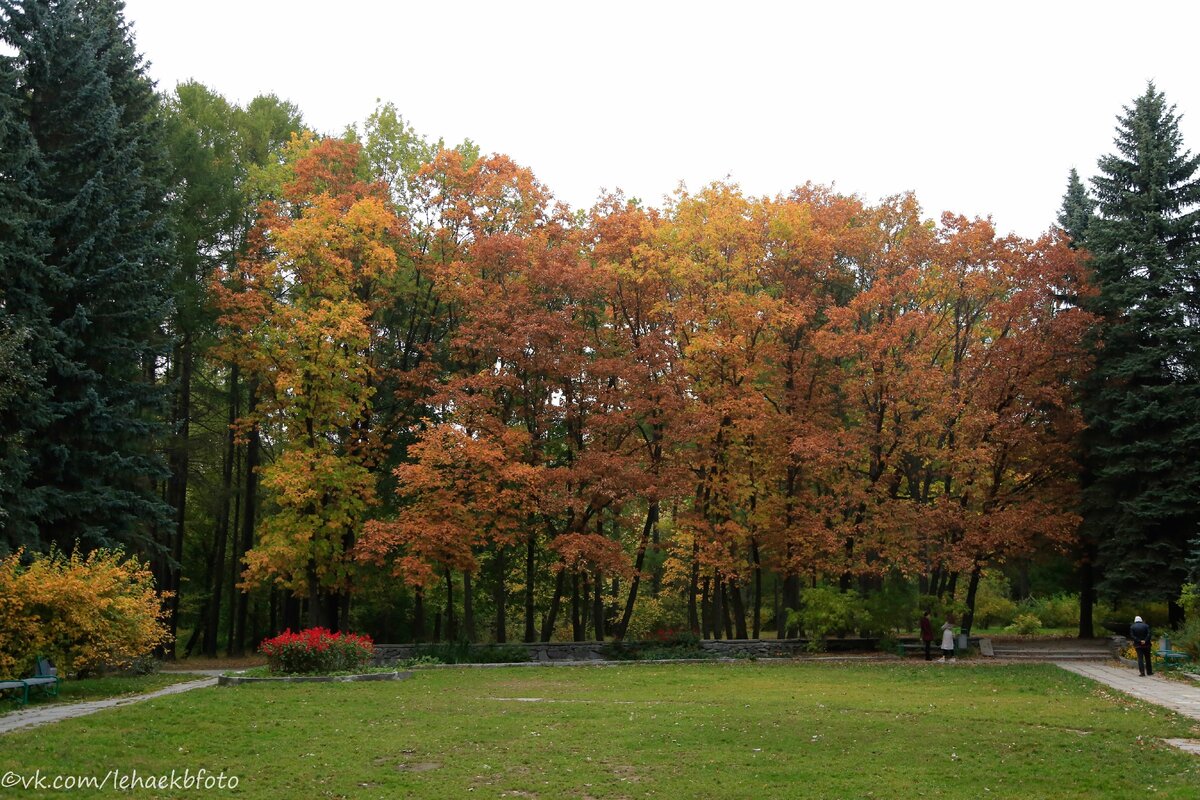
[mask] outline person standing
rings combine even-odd
[[[926,609],[920,621],[920,627],[921,639],[924,645],[925,661],[932,661],[932,654],[931,649],[933,637],[933,631],[930,616],[930,610]]]
[[[1139,674],[1143,676],[1153,675],[1151,650],[1151,628],[1140,616],[1136,616],[1130,630],[1130,637],[1137,655]]]
[[[941,639],[942,662],[954,662],[954,631],[953,618],[948,616],[942,627],[942,641]]]

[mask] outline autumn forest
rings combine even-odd
[[[1109,474],[1100,467],[1161,454],[1145,473],[1175,474],[1190,456],[1166,451],[1194,434],[1138,431],[1140,454],[1120,462],[1130,426],[1110,420],[1146,401],[1116,385],[1152,386],[1160,418],[1169,418],[1168,388],[1193,397],[1195,228],[1162,249],[1175,276],[1166,294],[1145,288],[1158,272],[1135,265],[1113,186],[1084,190],[1073,173],[1062,216],[1036,241],[998,233],[989,221],[948,214],[931,221],[911,193],[873,201],[812,184],[757,198],[726,182],[678,192],[660,204],[610,193],[585,210],[562,206],[529,168],[468,141],[453,147],[418,134],[389,103],[337,136],[307,131],[301,109],[268,94],[239,107],[198,82],[152,88],[116,1],[4,0],[0,28],[17,55],[2,60],[0,297],[0,550],[121,548],[150,560],[179,652],[243,653],[274,632],[312,625],[367,632],[380,641],[580,641],[684,630],[715,639],[795,636],[804,594],[855,594],[880,609],[861,632],[908,627],[918,603],[958,610],[970,632],[981,580],[1014,564],[1054,560],[1081,594],[1091,635],[1091,602],[1142,587],[1148,600],[1176,601],[1196,516],[1193,501],[1136,492],[1136,467]],[[1141,374],[1112,362],[1137,314],[1140,336],[1161,349]],[[1153,86],[1126,113],[1152,113],[1173,131],[1174,113]],[[1149,319],[1173,319],[1174,338],[1148,335]],[[1200,197],[1189,172],[1176,220]],[[1127,553],[1154,541],[1148,564],[1131,568]],[[1138,576],[1169,564],[1162,586]]]

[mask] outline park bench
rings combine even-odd
[[[918,640],[899,640],[897,643],[897,654],[901,656],[912,655],[924,655],[924,646],[922,642]],[[938,650],[935,646],[933,650]]]
[[[18,680],[0,680],[0,693],[8,691],[16,691],[19,705],[25,705],[28,701],[28,686],[24,681]]]
[[[1169,638],[1165,636],[1160,639],[1160,648],[1156,653],[1162,660],[1162,669],[1167,670],[1171,670],[1178,669],[1191,661],[1190,656],[1186,653],[1179,651],[1175,651],[1170,648]]]
[[[57,670],[48,659],[38,657],[34,675],[22,680],[30,687],[42,687],[46,695],[58,697],[61,680],[57,674]]]
[[[18,680],[0,680],[0,692],[11,690],[18,691],[19,705],[27,705],[29,698],[29,690],[37,686],[46,694],[53,697],[58,697],[61,681],[56,669],[47,659],[38,657],[34,673],[31,677]]]
[[[925,650],[924,643],[917,639],[906,638],[898,640],[896,644],[896,652],[898,656],[924,655]],[[994,656],[990,639],[971,637],[970,642],[979,646],[982,654],[986,656]],[[931,653],[936,657],[941,657],[940,639],[931,642]],[[961,643],[956,635],[955,640],[955,650],[959,655],[968,652],[961,647]]]

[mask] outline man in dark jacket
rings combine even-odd
[[[1140,616],[1136,616],[1130,630],[1130,637],[1132,641],[1137,655],[1139,675],[1153,675],[1151,651],[1151,628]]]

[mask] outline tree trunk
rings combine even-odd
[[[181,577],[186,525],[186,507],[189,470],[190,400],[192,373],[192,351],[190,335],[185,334],[176,349],[175,356],[179,367],[177,392],[174,405],[174,427],[170,459],[170,474],[167,491],[169,503],[173,510],[173,528],[171,562],[168,568],[168,582],[165,588],[172,593],[168,603],[168,628],[173,642],[178,631],[178,618],[181,599]],[[169,649],[168,655],[172,655],[174,651]]]
[[[349,633],[349,617],[351,602],[351,592],[345,590],[340,592],[336,595],[337,603],[337,626],[336,630],[343,633]]]
[[[634,570],[623,616],[614,633],[615,639],[619,640],[623,639],[633,613],[643,568],[646,549],[650,540],[651,534],[658,520],[659,510],[659,501],[652,501],[649,505],[635,560]]]
[[[752,539],[751,544],[754,569],[753,590],[754,595],[752,625],[752,638],[756,640],[761,638],[762,583],[762,571],[758,544],[756,539]]]
[[[745,610],[741,587],[731,582],[728,585],[732,603],[732,609],[736,634],[736,638],[744,640],[748,638]]]
[[[543,624],[541,642],[550,642],[554,631],[561,602],[562,596],[565,590],[566,573],[565,569],[559,569],[550,607]]]
[[[1089,539],[1085,539],[1082,543],[1082,550],[1080,566],[1080,595],[1079,638],[1084,639],[1094,638],[1093,618],[1095,599],[1095,544]]]
[[[571,579],[572,586],[571,601],[571,612],[572,634],[573,641],[577,642],[581,642],[585,640],[585,633],[583,627],[583,617],[580,599],[580,584],[578,572],[573,572]]]
[[[241,550],[236,560],[241,564],[245,556],[253,546],[256,514],[257,474],[260,443],[258,428],[256,424],[249,432],[246,443],[245,476],[242,505],[242,526],[239,543]],[[248,593],[242,589],[238,594],[237,605],[236,624],[233,653],[237,656],[243,656],[245,652],[246,627],[248,610]],[[249,384],[248,391],[247,414],[252,415],[256,412],[257,398],[257,379],[252,379]]]
[[[309,627],[328,627],[324,618],[324,599],[321,590],[317,573],[315,559],[310,558],[306,565],[306,576],[308,587],[308,607],[307,614]]]
[[[466,637],[468,642],[474,643],[478,640],[475,622],[473,602],[473,582],[469,571],[463,571],[463,594],[464,612],[463,617]]]
[[[422,587],[416,587],[414,590],[414,598],[412,632],[412,637],[415,642],[422,642],[426,640],[426,615],[424,603],[424,592]]]
[[[719,592],[722,599],[723,619],[726,637],[728,639],[733,639],[735,635],[733,622],[731,618],[731,612],[733,609],[733,605],[727,592],[728,582],[723,580],[718,581]],[[741,604],[740,599],[740,594],[733,588],[733,594],[737,597],[733,602],[737,602],[739,609]],[[744,632],[745,628],[744,616],[742,616],[739,622],[740,631]]]
[[[971,573],[968,585],[966,600],[966,604],[967,608],[964,614],[960,629],[962,633],[969,636],[973,625],[975,604],[977,591],[981,575],[981,568],[979,564],[976,564]]]
[[[535,537],[532,533],[527,540],[525,578],[526,582],[525,593],[525,623],[524,642],[531,643],[537,641],[535,626],[535,618],[534,589],[536,560],[535,545]]]
[[[242,447],[235,447],[234,482],[230,489],[232,494],[234,507],[230,527],[230,535],[229,582],[227,608],[226,654],[230,656],[234,651],[235,620],[239,590],[237,584],[240,573],[239,566],[239,533],[241,522],[241,505]],[[279,631],[275,624],[274,604],[272,604],[271,632],[273,636]],[[233,409],[236,416],[236,398]]]
[[[1168,601],[1168,627],[1175,629],[1181,627],[1185,621],[1185,609],[1175,600],[1173,599]]]
[[[726,617],[723,593],[723,580],[715,573],[711,580],[711,591],[709,595],[711,599],[711,610],[710,615],[712,620],[713,638],[717,640],[721,640],[723,630],[722,626]]]
[[[238,390],[238,371],[236,366],[231,369],[228,381],[228,390],[230,398],[222,466],[222,480],[218,518],[214,533],[215,550],[209,605],[210,611],[205,630],[205,655],[211,658],[217,657],[217,643],[225,570],[226,550],[230,529],[230,507],[232,500],[233,475],[236,447],[234,425],[237,419],[235,398]]]
[[[691,566],[689,578],[688,599],[688,613],[689,627],[692,633],[702,637],[706,635],[707,627],[702,618],[704,608],[697,610],[697,599],[699,579],[698,542],[693,541]]]
[[[288,591],[284,598],[284,627],[297,632],[301,627],[301,601]]]
[[[455,605],[453,597],[453,583],[451,570],[448,567],[444,569],[444,576],[446,592],[446,639],[450,642],[454,642],[458,641],[457,619],[455,613]]]
[[[189,658],[201,636],[201,632],[207,629],[206,622],[209,615],[208,601],[206,599],[202,604],[199,614],[199,622],[193,629],[184,649],[184,658]]]
[[[603,598],[603,584],[601,571],[597,570],[594,577],[593,625],[595,637],[596,641],[605,641],[605,620]]]
[[[494,634],[496,642],[501,644],[506,643],[506,593],[505,588],[506,568],[505,559],[506,551],[503,546],[497,546],[494,562],[495,573],[493,591],[493,599],[496,612]]]
[[[782,592],[783,596],[782,607],[777,620],[777,634],[779,638],[787,638],[789,634],[788,624],[789,610],[798,610],[800,603],[800,576],[793,574],[789,574],[784,577]]]
[[[702,582],[702,586],[700,590],[700,634],[702,638],[710,638],[714,639],[719,638],[713,632],[714,627],[712,623],[713,616],[712,611],[712,605],[710,602],[710,578],[705,576]]]

